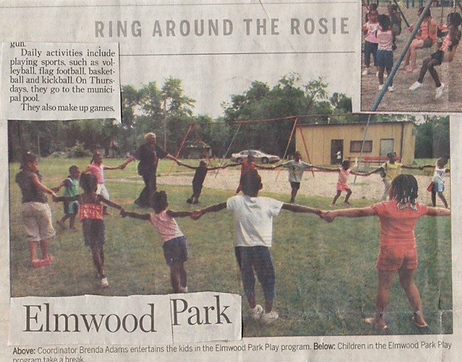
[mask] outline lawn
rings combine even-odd
[[[330,225],[311,214],[297,214],[284,211],[274,221],[274,244],[271,250],[277,278],[275,307],[281,317],[277,323],[267,326],[244,319],[244,336],[341,335],[366,335],[379,333],[361,322],[362,318],[373,315],[376,286],[376,272],[375,265],[378,248],[379,223],[377,218],[353,219],[337,219]],[[118,217],[116,209],[113,216],[105,218],[106,234],[105,257],[110,288],[100,289],[89,251],[84,245],[79,224],[77,231],[56,229],[57,235],[52,241],[50,248],[55,260],[48,268],[35,269],[30,268],[28,247],[25,241],[20,212],[20,190],[13,181],[20,165],[11,164],[10,171],[11,296],[68,296],[90,294],[123,296],[137,294],[167,294],[171,292],[168,269],[163,257],[160,239],[148,221]],[[182,218],[177,220],[189,243],[191,259],[187,262],[188,282],[190,292],[215,291],[242,294],[241,284],[232,246],[233,232],[233,217],[227,210],[206,215],[198,221]],[[423,311],[430,326],[429,333],[452,333],[452,289],[450,219],[424,217],[418,223],[416,229],[419,258],[416,281],[422,297]],[[106,184],[114,201],[119,202],[128,210],[139,210],[132,202],[143,186],[133,163],[124,171],[106,171]],[[410,323],[412,312],[402,289],[395,279],[386,316],[390,331],[395,334],[416,334],[420,332]],[[88,163],[87,159],[72,160],[55,158],[39,160],[39,168],[44,176],[44,184],[50,187],[57,186],[67,175],[67,168],[74,163],[83,169]],[[190,205],[184,202],[190,195],[190,186],[161,186],[168,193],[170,208],[177,210],[194,210],[196,205]],[[204,189],[201,199],[201,207],[224,201],[234,194],[232,190]],[[323,197],[298,196],[297,203],[325,209],[331,200]],[[62,216],[62,204],[51,203],[54,222]],[[262,194],[287,201],[290,196],[263,192]],[[167,173],[171,162],[161,162],[159,173]],[[355,207],[371,205],[370,199],[357,200]],[[111,166],[121,164],[121,160],[106,159],[104,163]],[[263,302],[261,287],[257,286],[257,301]]]

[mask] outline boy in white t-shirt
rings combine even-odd
[[[241,272],[243,287],[250,309],[250,316],[254,319],[260,319],[266,323],[270,323],[278,319],[278,313],[272,309],[275,295],[275,273],[269,249],[272,245],[272,239],[273,217],[278,215],[281,209],[297,212],[321,214],[321,210],[299,205],[286,204],[268,197],[259,197],[258,192],[262,187],[261,178],[256,170],[252,169],[242,175],[240,182],[244,195],[237,195],[230,198],[225,202],[193,212],[192,218],[197,219],[206,213],[219,211],[226,208],[233,211],[235,220],[234,225],[235,229],[234,238],[235,255]],[[256,304],[255,295],[255,273],[262,286],[265,298],[265,309],[264,314],[261,305]]]

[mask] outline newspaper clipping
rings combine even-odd
[[[2,177],[1,266],[0,360],[16,362],[169,361],[175,360],[362,361],[393,360],[456,361],[462,351],[460,317],[461,272],[458,223],[460,176],[460,124],[458,47],[462,22],[458,1],[315,0],[276,2],[259,0],[218,2],[209,0],[173,1],[0,1],[2,23],[0,120]]]

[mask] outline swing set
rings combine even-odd
[[[274,122],[284,122],[291,121],[293,122],[289,138],[286,145],[283,157],[283,159],[286,159],[290,145],[296,132],[297,128],[299,129],[301,139],[303,144],[303,148],[310,164],[311,160],[307,145],[306,139],[301,127],[297,127],[300,123],[300,119],[304,118],[326,116],[326,114],[315,114],[313,115],[303,115],[277,118],[271,119],[247,120],[228,122],[214,122],[213,125],[236,125],[238,126],[223,156],[219,162],[220,167],[224,165],[231,149],[237,137],[241,130],[243,125],[252,124]],[[212,161],[206,149],[205,144],[201,138],[197,129],[197,124],[191,122],[185,135],[175,156],[177,158],[178,158],[191,132],[194,134],[196,143],[200,146],[209,166],[212,166]],[[175,164],[173,161],[167,174],[169,176]],[[216,170],[215,177],[218,175],[219,170]],[[340,116],[345,116],[349,114],[341,114]],[[314,177],[314,172],[312,169],[312,173]],[[336,115],[328,115],[332,117]]]

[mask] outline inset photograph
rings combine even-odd
[[[362,32],[361,97],[361,111],[365,112],[438,113],[462,113],[462,100],[459,96],[462,89],[459,80],[462,67],[462,57],[458,49],[461,36],[462,18],[460,14],[462,6],[456,1],[394,1],[365,0],[363,3]]]

